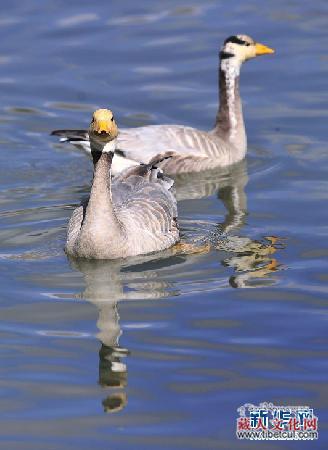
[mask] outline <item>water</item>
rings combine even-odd
[[[2,8],[0,23],[1,144],[0,245],[1,271],[1,405],[1,449],[65,450],[74,448],[155,449],[253,449],[258,444],[237,441],[234,434],[238,407],[247,402],[271,401],[277,404],[311,405],[319,417],[320,434],[318,442],[271,442],[259,444],[262,449],[327,448],[327,308],[327,152],[325,122],[327,115],[326,71],[328,62],[326,50],[328,9],[326,2],[269,1],[229,2],[179,0],[131,2],[23,1],[13,0]],[[185,242],[207,238],[219,245],[208,253],[182,254],[165,253],[118,262],[70,263],[63,252],[67,220],[73,208],[89,189],[92,172],[90,160],[72,147],[59,145],[48,133],[55,128],[87,126],[92,110],[100,106],[113,108],[120,126],[166,123],[183,123],[206,129],[212,126],[216,110],[217,61],[218,45],[227,35],[244,32],[277,49],[277,54],[249,62],[243,67],[241,81],[249,144],[248,160],[230,169],[177,180],[181,226]]]

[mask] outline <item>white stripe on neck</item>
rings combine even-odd
[[[107,153],[114,152],[116,148],[116,139],[113,139],[113,140],[105,144],[105,145],[102,150],[102,153]]]
[[[225,74],[227,102],[230,125],[229,139],[231,139],[235,136],[237,129],[237,118],[235,112],[235,79],[239,76],[240,72],[240,64],[236,57],[232,57],[221,61],[221,69]]]

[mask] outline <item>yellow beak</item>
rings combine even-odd
[[[105,132],[109,134],[111,133],[113,128],[112,123],[106,120],[98,120],[97,123],[96,130],[98,133]]]
[[[262,44],[258,43],[257,42],[255,46],[256,48],[256,55],[271,54],[275,52],[275,50],[268,47]]]

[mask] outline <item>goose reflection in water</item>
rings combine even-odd
[[[192,221],[193,225],[192,230],[185,229],[182,244],[160,253],[141,256],[124,260],[104,261],[82,260],[70,259],[72,266],[84,274],[85,288],[81,294],[82,298],[91,302],[97,307],[99,314],[97,325],[99,331],[97,335],[101,343],[99,354],[99,384],[110,392],[103,401],[104,412],[117,412],[123,409],[127,403],[127,397],[125,389],[127,385],[127,363],[129,350],[120,346],[119,341],[122,332],[119,321],[118,304],[119,300],[158,299],[181,294],[176,288],[175,277],[170,274],[190,273],[191,264],[197,264],[196,259],[206,259],[207,253],[214,250],[219,257],[222,266],[233,268],[234,274],[228,278],[230,286],[240,288],[264,286],[275,282],[270,276],[281,267],[273,255],[284,246],[277,237],[268,237],[262,240],[256,240],[236,235],[242,229],[247,213],[247,202],[245,187],[248,181],[246,162],[242,162],[228,169],[224,169],[196,174],[179,176],[176,180],[177,194],[179,200],[191,198],[195,199],[216,194],[227,210],[223,222],[213,224],[204,231],[198,222]],[[183,229],[185,221],[181,221]]]
[[[123,390],[127,383],[127,373],[126,364],[123,362],[129,351],[119,346],[119,339],[121,332],[119,321],[119,315],[117,309],[117,301],[123,297],[123,289],[119,274],[120,269],[117,262],[113,262],[84,260],[70,260],[72,267],[81,271],[84,275],[86,286],[84,292],[80,293],[82,298],[91,302],[97,307],[99,313],[97,324],[98,332],[97,336],[101,342],[101,347],[99,353],[99,384],[103,387],[113,388],[113,392],[103,400],[103,404],[105,412],[113,412],[121,410],[125,405],[127,401],[125,392]]]
[[[127,396],[125,390],[127,383],[127,369],[126,358],[129,354],[129,350],[120,346],[119,340],[122,333],[119,322],[120,318],[117,305],[119,300],[153,299],[166,297],[175,293],[169,290],[171,284],[156,279],[157,275],[156,270],[147,270],[147,263],[154,259],[153,255],[129,259],[129,270],[125,271],[124,262],[115,260],[111,261],[75,259],[70,259],[71,266],[83,273],[85,281],[85,288],[80,297],[94,304],[98,310],[97,326],[98,330],[97,337],[101,343],[99,354],[99,385],[111,392],[102,402],[105,412],[117,412],[123,409],[127,403]],[[163,260],[161,266],[165,266],[167,262]],[[143,280],[136,284],[136,278]],[[139,271],[139,264],[142,265]],[[128,286],[129,290],[124,290]]]
[[[222,265],[231,267],[235,270],[235,274],[229,278],[229,283],[233,288],[260,287],[274,284],[275,280],[269,276],[283,267],[273,255],[280,249],[286,248],[284,240],[275,236],[268,236],[260,240],[253,240],[247,237],[234,235],[244,226],[247,213],[247,199],[245,188],[248,182],[247,161],[243,160],[239,163],[229,167],[195,174],[181,174],[176,177],[177,196],[179,200],[203,198],[217,193],[218,198],[225,206],[226,212],[223,222],[217,224],[216,231],[198,239],[199,242],[208,243],[208,247],[204,246],[204,252],[208,251],[211,246],[219,250],[226,252],[231,255],[222,260]]]
[[[262,287],[274,284],[275,280],[269,277],[275,272],[281,269],[283,266],[279,264],[277,260],[273,255],[280,249],[286,248],[282,240],[274,236],[269,236],[260,241],[255,241],[248,238],[242,238],[230,239],[227,245],[235,244],[234,251],[234,255],[222,261],[225,266],[233,267],[235,274],[229,278],[230,285],[235,288],[247,288]]]

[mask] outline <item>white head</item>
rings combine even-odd
[[[270,54],[274,53],[274,50],[262,44],[256,42],[250,37],[246,35],[238,35],[234,36],[231,36],[225,40],[224,44],[220,52],[221,65],[222,71],[229,66],[234,66],[238,71],[242,63],[257,56],[266,54]]]
[[[114,152],[115,148],[115,141],[118,134],[118,129],[116,124],[114,118],[112,111],[105,109],[97,109],[93,114],[92,120],[89,127],[88,131],[91,145],[99,151],[106,152]]]

